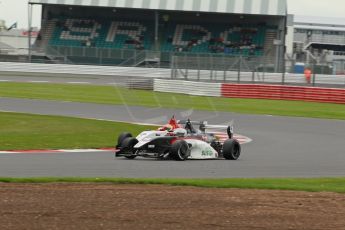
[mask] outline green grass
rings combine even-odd
[[[109,86],[94,86],[76,85],[54,84],[18,83],[5,83],[0,83],[0,97],[21,98],[82,102],[119,105],[123,104],[153,107],[178,108],[184,109],[211,110],[233,112],[248,114],[265,114],[285,116],[293,116],[345,120],[345,105],[335,104],[294,101],[263,100],[249,99],[237,99],[209,97],[189,96],[178,94],[160,93],[149,91],[131,90]]]
[[[162,185],[185,186],[190,186],[212,188],[229,188],[252,189],[286,190],[297,191],[320,192],[330,192],[345,193],[345,178],[326,178],[304,179],[226,179],[135,179],[113,178],[0,178],[0,182],[7,183],[102,183],[125,184],[155,184]]]
[[[0,150],[15,150],[38,149],[89,148],[93,148],[114,147],[118,135],[122,132],[127,131],[135,135],[145,130],[153,128],[153,127],[135,125],[124,123],[102,121],[83,119],[71,118],[52,116],[44,116],[23,114],[11,113],[0,113]]]

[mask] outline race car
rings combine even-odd
[[[162,159],[172,159],[178,161],[184,161],[188,159],[220,159],[236,160],[239,158],[241,151],[241,147],[239,143],[236,139],[233,139],[233,126],[220,126],[208,125],[206,121],[200,122],[193,122],[189,120],[183,121],[176,121],[174,116],[167,125],[161,127],[157,130],[146,131],[141,133],[135,138],[129,133],[122,133],[118,138],[115,156],[118,157],[125,157],[129,159],[133,159],[137,157],[155,158]],[[216,136],[214,132],[208,131],[215,129],[226,129],[227,133],[228,139],[223,142]],[[193,127],[196,125],[200,126],[197,128]]]

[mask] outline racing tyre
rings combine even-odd
[[[223,156],[225,159],[232,160],[237,160],[240,156],[241,151],[241,147],[238,141],[233,139],[229,139],[225,141],[223,145]]]
[[[132,134],[128,133],[123,133],[119,135],[117,144],[116,148],[122,147],[122,142],[127,138],[132,137]]]
[[[123,151],[127,153],[131,153],[134,155],[124,156],[128,159],[132,159],[136,158],[134,146],[138,143],[138,140],[136,138],[130,137],[128,137],[124,139],[121,144],[121,151]]]
[[[175,160],[178,161],[184,161],[188,158],[190,154],[190,150],[187,142],[183,140],[179,140],[172,144],[172,146],[170,152],[170,157]]]

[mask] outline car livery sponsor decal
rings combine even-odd
[[[201,156],[210,157],[214,156],[213,155],[213,152],[211,148],[206,148],[208,149],[203,150],[201,154]]]

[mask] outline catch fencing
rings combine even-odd
[[[315,75],[308,84],[303,74],[292,74],[288,73],[284,74],[275,73],[259,72],[218,71],[189,69],[185,70],[179,69],[154,68],[132,67],[101,66],[95,65],[79,65],[57,64],[22,63],[20,62],[0,62],[0,74],[6,75],[31,76],[41,75],[46,76],[52,76],[52,77],[61,75],[65,76],[76,75],[80,77],[101,76],[106,76],[110,77],[119,76],[133,78],[132,77],[154,79],[158,78],[165,79],[212,82],[227,82],[265,84],[282,84],[311,85],[319,85],[323,87],[335,87],[340,88],[345,87],[345,75]]]
[[[341,87],[345,87],[345,75],[333,75],[329,68],[325,68],[314,63],[310,67],[312,74],[309,81],[303,74],[294,74],[294,64],[290,63],[290,65],[286,66],[285,60],[278,60],[276,63],[274,58],[270,55],[262,56],[252,56],[248,57],[242,56],[231,56],[219,54],[207,54],[209,55],[194,54],[194,56],[183,54],[172,56],[172,62],[171,66],[173,79],[195,80],[212,81],[232,82],[243,83],[270,83],[285,85],[285,84],[300,85],[324,86],[326,84]]]
[[[327,87],[328,84],[332,87],[345,87],[345,75],[313,75],[309,83],[307,81],[303,74],[279,73],[252,72],[221,71],[199,70],[190,70],[174,70],[174,74],[172,79],[176,79],[198,81],[206,81],[229,82],[244,83],[267,84],[277,84],[282,85],[286,84],[291,85],[320,86]]]

